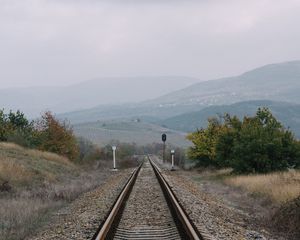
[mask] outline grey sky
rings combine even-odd
[[[65,85],[97,77],[112,76],[127,76],[182,75],[194,77],[204,80],[238,74],[255,67],[270,63],[300,59],[300,0],[294,0],[186,0],[117,0],[8,0],[0,0],[0,88],[16,86],[49,85]]]

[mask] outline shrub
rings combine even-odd
[[[300,144],[295,138],[291,131],[284,129],[280,122],[277,120],[267,108],[259,109],[254,117],[244,117],[243,122],[236,117],[232,117],[226,113],[222,119],[209,119],[207,128],[198,130],[186,137],[193,142],[194,146],[190,148],[188,154],[190,158],[196,160],[198,165],[204,166],[227,167],[232,167],[235,172],[247,173],[254,172],[263,172],[263,173],[285,169],[291,166],[300,167]]]
[[[77,139],[79,150],[78,162],[81,163],[88,163],[92,161],[97,160],[102,156],[102,153],[100,149],[90,141],[84,138],[81,137]]]

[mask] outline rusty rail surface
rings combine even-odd
[[[129,196],[132,188],[143,163],[138,167],[136,168],[132,174],[123,188],[123,189],[119,195],[108,215],[105,221],[99,228],[97,232],[94,236],[93,239],[98,240],[105,240],[108,235],[120,211],[126,200]]]
[[[148,155],[148,158],[161,185],[161,187],[166,196],[167,201],[172,205],[170,207],[175,216],[174,217],[180,221],[180,228],[184,228],[185,234],[190,238],[188,239],[197,240],[204,240],[204,239],[199,232],[195,226],[189,218],[187,214],[183,208],[180,204],[176,196],[172,190],[168,183],[163,176],[160,169],[159,168],[155,162],[151,160],[151,159]]]

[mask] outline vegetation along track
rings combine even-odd
[[[197,230],[184,211],[170,187],[162,175],[160,170],[156,164],[148,156],[142,165],[136,169],[130,178],[117,199],[104,223],[99,228],[93,239],[99,240],[102,239],[157,239],[204,239]]]

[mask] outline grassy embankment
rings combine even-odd
[[[67,159],[52,153],[26,149],[15,144],[0,142],[0,235],[0,239],[22,239],[45,221],[49,215],[49,211],[61,206],[65,203],[74,199],[80,194],[97,186],[104,176],[97,171],[88,171],[82,170]]]
[[[223,169],[216,171],[205,171],[201,173],[201,179],[212,180],[216,180],[233,187],[238,188],[256,198],[265,198],[263,202],[273,206],[273,210],[270,213],[270,219],[269,223],[277,229],[292,235],[296,238],[300,237],[300,170],[291,170],[283,172],[277,172],[265,174],[237,175],[231,175],[231,169]]]
[[[228,168],[229,169],[211,170],[201,170],[201,175],[195,179],[200,180],[211,180],[221,182],[229,186],[241,189],[247,192],[254,197],[264,197],[271,202],[275,204],[282,204],[286,202],[290,201],[300,196],[300,170],[292,170],[280,172],[276,172],[264,174],[260,174],[238,175],[232,174],[232,169]]]
[[[292,200],[296,198],[300,195],[300,171],[294,170],[284,172],[279,172],[267,174],[233,176],[228,178],[224,179],[225,183],[237,187],[239,187],[255,195],[262,195],[268,197],[272,202],[277,203],[284,203]]]
[[[237,187],[241,188],[252,194],[257,195],[265,196],[272,203],[277,206],[277,210],[270,215],[271,219],[270,223],[277,229],[293,235],[295,238],[299,239],[300,235],[300,170],[291,170],[286,172],[279,172],[267,174],[259,175],[238,176],[230,177],[224,180],[226,184]]]

